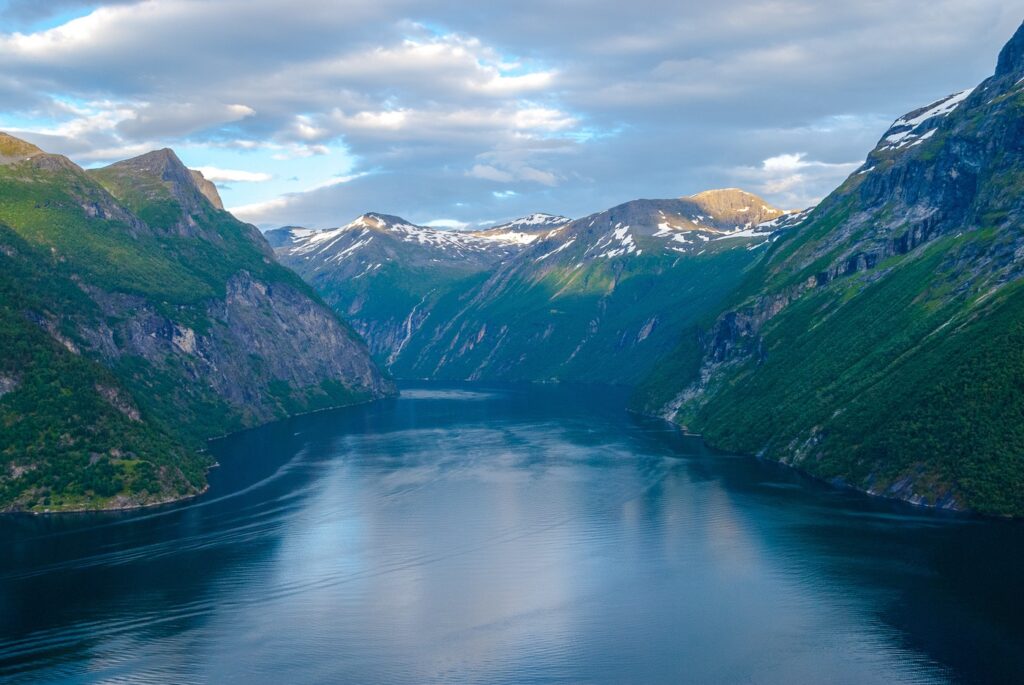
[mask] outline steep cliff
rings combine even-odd
[[[367,340],[371,350],[383,364],[393,364],[425,319],[448,297],[471,288],[500,264],[513,258],[541,236],[569,222],[563,217],[538,214],[482,231],[462,232],[415,225],[399,217],[369,212],[342,227],[318,231],[289,227],[269,231],[267,235],[282,262],[296,271]]]
[[[391,366],[397,376],[632,384],[641,380],[657,359],[672,350],[681,331],[720,305],[779,231],[793,218],[756,196],[733,188],[673,199],[631,201],[546,232],[513,259],[504,262],[472,288],[449,296],[423,321]]]
[[[637,397],[636,406],[663,413],[704,434],[714,443],[791,463],[815,475],[877,494],[937,506],[1024,515],[1024,290],[1024,48],[1024,27],[1002,51],[995,75],[973,89],[942,98],[895,121],[862,167],[816,209],[800,229],[778,240],[716,317],[706,319],[684,336],[681,346],[649,378]]]
[[[394,391],[370,358],[364,343],[296,276],[276,263],[268,244],[254,227],[240,222],[211,201],[211,190],[167,149],[87,173],[62,156],[48,155],[5,135],[0,140],[0,281],[0,340],[11,353],[0,360],[0,508],[43,510],[122,507],[170,500],[198,492],[204,487],[206,458],[199,450],[204,439],[294,413],[373,399]]]

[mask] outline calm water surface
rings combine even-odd
[[[919,511],[826,488],[773,465],[712,452],[662,423],[626,415],[621,393],[595,389],[414,385],[399,400],[294,419],[219,441],[212,449],[223,466],[211,473],[211,492],[192,503],[131,514],[0,518],[0,679],[5,682],[420,683],[839,683],[1024,682],[1024,527]]]

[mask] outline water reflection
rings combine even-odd
[[[659,422],[627,416],[621,393],[588,389],[417,385],[395,401],[303,417],[235,436],[213,446],[222,468],[213,471],[210,494],[191,503],[144,512],[52,518],[0,518],[0,541],[9,552],[0,561],[0,677],[21,681],[378,682],[1013,682],[1024,672],[1021,598],[1014,585],[1024,554],[1021,527],[928,513],[832,490],[771,464],[715,453]]]

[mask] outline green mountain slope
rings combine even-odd
[[[340,228],[318,231],[289,227],[268,231],[267,238],[275,247],[279,259],[298,273],[362,335],[379,361],[386,365],[394,363],[407,343],[434,309],[447,295],[468,291],[501,263],[515,257],[532,241],[568,222],[567,218],[538,214],[480,232],[458,232],[414,225],[398,217],[369,213]]]
[[[57,155],[48,155],[22,141],[0,133],[0,348],[7,350],[0,363],[0,508],[42,510],[113,508],[167,501],[201,491],[208,459],[200,452],[204,439],[296,412],[371,399],[391,391],[357,337],[341,323],[297,276],[277,264],[260,233],[217,207],[215,192],[166,149],[89,173]]]
[[[692,198],[634,201],[573,222],[531,244],[521,255],[502,264],[480,286],[452,294],[423,322],[391,367],[396,376],[633,384],[642,379],[656,360],[673,349],[682,330],[721,303],[769,243],[782,213],[755,196],[735,190],[706,192]]]
[[[785,461],[820,477],[882,495],[938,506],[1017,516],[1024,514],[1024,296],[1021,292],[1024,236],[1024,28],[1001,53],[996,74],[972,91],[948,97],[898,119],[860,169],[813,212],[801,228],[779,239],[716,316],[709,317],[685,334],[679,348],[650,375],[635,398],[635,406],[674,418],[720,446]]]
[[[363,334],[377,358],[398,377],[535,381],[569,381],[632,384],[643,378],[654,362],[675,348],[680,332],[720,304],[775,235],[799,220],[742,191],[731,189],[671,200],[637,200],[576,221],[539,214],[477,233],[460,233],[414,226],[396,217],[368,213],[345,227],[323,231],[287,228],[269,232],[283,262],[292,267]]]

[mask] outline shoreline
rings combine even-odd
[[[179,497],[174,497],[154,502],[139,503],[113,507],[83,507],[67,509],[37,511],[26,509],[14,509],[0,511],[0,516],[52,516],[94,514],[128,512],[178,504],[195,500],[206,494],[211,489],[208,482],[198,492]],[[329,411],[367,405],[377,402],[396,398],[400,396],[400,390],[395,393],[348,404],[337,405],[290,415],[216,436],[204,439],[204,446],[197,451],[201,453],[208,453],[209,443],[224,439],[278,422]],[[216,461],[206,468],[204,476],[213,469],[222,466]]]
[[[994,521],[1023,522],[1024,518],[1002,515],[984,514],[968,508],[940,506],[921,501],[916,501],[910,497],[889,495],[860,488],[848,482],[820,477],[798,466],[778,460],[752,454],[736,454],[734,455],[784,467],[812,481],[829,487],[834,490],[851,492],[870,500],[877,500],[903,504],[916,509],[965,518]],[[734,454],[718,447],[699,433],[692,433],[680,425],[662,416],[626,408],[627,412],[644,418],[660,420],[672,427],[682,435],[700,439],[710,448],[720,452]]]
[[[735,454],[742,457],[782,466],[813,482],[824,485],[834,490],[851,492],[868,499],[904,504],[915,509],[929,511],[963,518],[1015,522],[1024,521],[1024,518],[980,513],[967,508],[934,505],[915,499],[915,495],[908,496],[890,495],[863,489],[840,479],[828,479],[818,476],[799,466],[782,461],[752,454]],[[59,516],[65,514],[80,515],[84,514],[128,512],[177,504],[197,499],[209,492],[210,486],[207,482],[199,492],[180,497],[175,497],[153,502],[114,507],[85,507],[70,509],[37,511],[27,510],[12,510],[0,511],[0,516],[5,515]],[[199,453],[207,453],[209,444],[281,421],[342,409],[369,405],[377,402],[396,399],[401,396],[401,391],[396,389],[395,393],[348,404],[337,405],[294,414],[205,439]],[[656,419],[666,424],[683,436],[702,440],[706,446],[716,451],[725,452],[699,433],[691,432],[684,427],[660,415],[652,414],[626,407],[624,412],[647,419]],[[429,379],[410,378],[406,379],[392,379],[396,384],[403,381],[414,382],[443,383]],[[525,381],[530,385],[565,384],[559,381]],[[221,466],[217,461],[207,467],[207,472]],[[468,381],[450,381],[457,383],[465,383]]]
[[[134,504],[124,506],[101,508],[80,508],[36,511],[28,510],[16,510],[1,512],[5,515],[57,516],[65,514],[74,515],[108,513],[128,512],[187,502],[198,498],[206,493],[210,487],[208,483],[198,492],[180,497],[176,497],[160,501]],[[208,467],[207,472],[219,466],[219,462]]]

